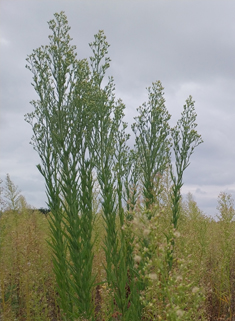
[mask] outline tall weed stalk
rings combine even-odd
[[[176,126],[171,130],[171,134],[173,142],[173,147],[175,162],[175,169],[176,173],[174,173],[173,166],[171,164],[171,177],[173,184],[171,196],[172,202],[172,222],[173,232],[177,229],[180,213],[181,188],[183,185],[183,174],[186,169],[189,165],[190,156],[191,156],[197,146],[203,142],[201,135],[199,135],[195,129],[197,125],[195,122],[196,120],[196,114],[194,106],[194,102],[190,95],[188,99],[187,99],[182,112],[181,117],[178,121]],[[174,234],[171,232],[167,235],[166,235],[168,243],[170,243],[170,250],[167,254],[167,260],[170,271],[173,264],[173,254],[175,242]]]
[[[151,84],[153,86],[148,88],[148,103],[145,103],[137,109],[139,113],[139,116],[134,118],[136,122],[131,126],[136,136],[135,145],[139,160],[139,164],[142,186],[143,184],[143,193],[145,206],[148,211],[148,216],[150,220],[152,216],[152,208],[156,202],[156,197],[159,192],[158,185],[160,177],[165,170],[167,165],[169,162],[169,153],[170,145],[169,136],[170,128],[168,123],[170,116],[165,106],[165,100],[163,96],[163,88],[160,81]]]
[[[125,133],[126,126],[123,120],[125,106],[120,100],[115,102],[113,78],[110,78],[107,85],[102,89],[101,85],[105,72],[109,65],[110,60],[107,56],[109,46],[103,33],[100,31],[95,37],[95,41],[89,45],[94,53],[91,62],[93,73],[94,84],[98,89],[99,95],[96,100],[96,107],[94,123],[94,146],[97,177],[100,187],[102,210],[106,233],[104,240],[104,248],[106,259],[106,266],[107,280],[110,287],[114,294],[114,301],[123,320],[129,320],[128,299],[126,296],[127,292],[126,287],[128,283],[128,272],[126,258],[126,246],[124,234],[122,228],[124,224],[124,214],[122,202],[123,200],[123,184],[122,180],[123,172],[123,164],[125,156],[125,147],[128,137]],[[113,312],[115,312],[115,306],[113,306]]]
[[[91,298],[91,289],[94,279],[91,274],[93,258],[91,236],[93,226],[92,203],[92,188],[93,184],[91,179],[92,163],[85,159],[86,154],[89,150],[90,128],[87,119],[90,109],[88,104],[89,100],[87,96],[90,92],[89,69],[87,61],[76,59],[75,47],[70,44],[69,27],[65,13],[55,14],[55,20],[49,21],[49,27],[53,32],[49,37],[50,43],[35,50],[27,59],[28,63],[27,67],[33,74],[33,85],[40,99],[32,102],[35,111],[26,115],[26,119],[32,126],[34,133],[32,143],[41,158],[41,163],[38,168],[45,179],[49,206],[51,210],[50,225],[52,239],[50,243],[54,253],[53,260],[59,295],[59,301],[65,320],[71,320],[81,315],[90,318],[93,313],[93,306]]]

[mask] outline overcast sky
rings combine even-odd
[[[198,132],[202,135],[204,143],[197,148],[191,159],[191,164],[185,171],[183,193],[191,192],[198,205],[206,214],[215,216],[218,194],[222,191],[231,193],[235,199],[235,168],[234,164],[235,154],[235,33],[235,0],[197,0],[191,1],[167,0],[117,1],[44,0],[37,1],[1,0],[0,5],[0,151],[0,176],[3,180],[8,172],[13,182],[19,186],[28,203],[36,207],[45,207],[46,199],[44,181],[36,167],[39,159],[29,142],[32,135],[31,127],[24,120],[24,115],[33,110],[29,102],[36,97],[31,85],[32,75],[25,67],[27,55],[31,54],[33,49],[48,43],[49,30],[47,22],[52,19],[55,12],[65,11],[71,28],[71,33],[79,58],[87,58],[92,54],[88,45],[100,28],[104,31],[111,46],[109,52],[112,62],[108,74],[113,76],[116,84],[116,96],[121,98],[126,106],[126,119],[130,125],[136,113],[136,108],[147,99],[146,88],[159,79],[165,89],[166,106],[172,116],[171,125],[175,124],[181,113],[184,104],[189,95],[193,95],[197,114]]]

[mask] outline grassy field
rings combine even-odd
[[[130,223],[123,226],[128,242],[128,232],[133,233],[135,237],[133,241],[135,260],[137,268],[144,262],[139,272],[147,285],[140,295],[143,306],[142,320],[235,320],[235,223],[224,216],[217,221],[210,219],[202,214],[193,200],[189,198],[183,205],[177,231],[172,230],[175,240],[174,264],[167,281],[164,276],[164,271],[166,267],[165,259],[169,245],[166,241],[165,235],[169,232],[169,225],[170,209],[166,207],[160,210],[155,208],[154,216],[150,221],[146,220],[140,211],[135,213],[134,220]],[[49,230],[48,217],[37,211],[26,209],[20,213],[12,211],[5,211],[0,218],[0,273],[1,321],[62,320],[57,302],[57,293],[50,248],[47,243],[49,239]],[[122,320],[120,313],[115,308],[112,292],[106,282],[105,265],[105,257],[102,244],[105,233],[101,215],[97,214],[94,236],[95,236],[93,272],[96,277],[96,284],[92,291],[95,305],[95,312],[96,320]]]

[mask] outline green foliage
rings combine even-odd
[[[108,53],[109,46],[103,31],[99,31],[90,45],[92,55],[89,60],[77,60],[76,48],[71,43],[66,15],[62,12],[48,23],[52,33],[49,37],[49,45],[38,48],[27,58],[27,68],[33,73],[33,86],[38,96],[38,100],[32,101],[34,111],[26,115],[26,121],[32,126],[33,132],[31,143],[40,156],[41,162],[37,167],[45,179],[48,204],[51,212],[48,218],[53,267],[55,275],[61,318],[65,320],[96,320],[102,312],[101,301],[101,291],[107,283],[106,298],[109,305],[104,313],[109,320],[119,317],[123,320],[141,320],[149,303],[154,302],[153,297],[159,295],[159,313],[170,320],[177,320],[178,312],[187,308],[186,302],[191,294],[196,303],[184,315],[185,321],[194,316],[201,301],[200,297],[192,295],[191,284],[187,293],[187,282],[177,289],[177,294],[174,298],[170,293],[176,286],[177,265],[173,268],[175,249],[180,209],[180,189],[183,184],[183,173],[189,164],[189,159],[194,150],[202,141],[196,130],[194,104],[191,97],[186,101],[182,115],[175,128],[170,129],[168,122],[170,118],[163,96],[163,87],[159,81],[152,84],[148,91],[148,102],[138,108],[139,115],[132,126],[136,137],[134,150],[128,146],[129,134],[126,133],[127,125],[124,121],[125,104],[115,97],[115,86],[112,76],[105,82],[105,76],[110,64]],[[98,244],[102,249],[104,274],[99,268],[93,268],[97,259],[94,249]],[[132,227],[138,219],[146,226],[141,237]],[[170,132],[172,136],[176,172],[174,177],[170,156],[171,145]],[[171,206],[172,212],[172,220],[159,218],[159,212],[168,213]],[[161,291],[152,286],[155,278],[148,277],[156,273]],[[102,238],[95,230],[102,220]],[[163,313],[160,308],[167,301],[170,308]],[[151,307],[151,318],[157,316]],[[103,278],[96,286],[94,281],[99,279]],[[159,235],[156,244],[156,231]]]
[[[183,174],[185,170],[189,165],[190,157],[197,146],[203,142],[201,137],[195,129],[197,127],[196,120],[196,114],[194,106],[194,102],[190,95],[188,99],[187,99],[182,112],[181,117],[178,121],[176,126],[171,130],[171,134],[173,142],[173,148],[175,160],[176,177],[174,173],[173,165],[171,163],[171,178],[173,183],[171,195],[172,203],[172,224],[174,229],[177,229],[178,222],[180,215],[181,188],[183,185]],[[173,261],[173,255],[175,243],[174,237],[171,232],[166,235],[167,240],[171,245],[170,249],[167,253],[167,257],[166,257],[170,271],[172,269]]]
[[[123,120],[125,107],[121,100],[115,101],[113,79],[110,78],[107,85],[101,88],[101,83],[110,60],[106,55],[109,46],[102,31],[95,36],[95,41],[90,44],[94,57],[91,58],[91,63],[93,78],[93,86],[99,89],[94,111],[95,117],[93,120],[93,148],[96,167],[97,177],[100,187],[102,210],[106,234],[104,240],[104,248],[106,260],[106,266],[107,280],[110,287],[114,293],[114,300],[122,316],[122,320],[129,320],[131,310],[128,307],[129,298],[126,297],[126,286],[128,282],[128,268],[126,258],[126,243],[124,233],[121,228],[124,224],[124,212],[122,203],[123,199],[123,178],[128,149],[126,143],[129,137],[125,132],[127,126]],[[117,222],[117,215],[118,213],[119,222]]]
[[[173,149],[175,158],[175,162],[176,176],[174,174],[173,167],[171,167],[171,175],[173,183],[172,196],[172,215],[173,213],[172,223],[176,229],[179,216],[179,204],[181,196],[180,194],[180,190],[183,185],[183,174],[185,170],[189,165],[190,156],[191,156],[197,146],[203,142],[201,137],[195,129],[197,125],[195,122],[196,120],[196,114],[194,106],[194,102],[190,95],[187,100],[180,118],[176,125],[171,131],[172,138],[173,142]]]
[[[131,126],[136,136],[136,148],[139,159],[139,164],[141,176],[141,180],[143,185],[143,191],[145,202],[146,209],[151,209],[155,202],[155,197],[158,192],[157,190],[159,176],[164,172],[169,161],[169,151],[170,145],[169,136],[170,128],[168,123],[170,116],[165,106],[165,101],[163,97],[163,88],[160,81],[158,81],[148,88],[148,104],[144,103],[141,107],[138,108],[139,116],[135,118],[136,122]]]
[[[37,167],[45,178],[48,198],[48,205],[51,210],[50,225],[52,238],[50,243],[54,254],[53,260],[60,299],[60,306],[63,310],[65,319],[76,318],[80,315],[84,315],[89,318],[93,312],[91,290],[94,280],[92,273],[92,263],[93,257],[91,235],[93,222],[92,201],[92,190],[93,186],[92,175],[93,163],[91,158],[87,159],[86,154],[91,152],[91,111],[93,107],[92,98],[92,82],[89,78],[90,71],[87,60],[76,60],[75,46],[72,46],[67,19],[64,13],[55,14],[55,19],[48,22],[53,34],[49,36],[50,44],[35,50],[27,59],[28,63],[27,68],[33,73],[34,87],[39,97],[39,101],[32,101],[35,111],[26,115],[26,119],[32,126],[34,133],[32,144],[39,154],[42,163]]]

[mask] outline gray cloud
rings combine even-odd
[[[76,44],[79,58],[89,57],[90,51],[88,44],[99,29],[103,29],[111,46],[109,51],[112,61],[109,74],[114,76],[117,92],[117,97],[121,97],[126,105],[126,120],[132,124],[136,108],[147,99],[146,88],[155,80],[161,80],[165,89],[166,105],[172,115],[171,126],[175,124],[180,115],[186,98],[191,94],[196,101],[195,105],[198,116],[198,130],[205,142],[196,149],[189,167],[185,173],[184,193],[193,189],[197,201],[205,212],[212,215],[215,211],[217,195],[221,190],[231,190],[235,198],[235,171],[233,163],[235,151],[234,146],[235,128],[233,124],[235,117],[235,66],[234,62],[235,42],[234,36],[235,28],[234,16],[235,6],[234,1],[225,0],[169,1],[162,0],[158,1],[92,1],[40,0],[30,1],[2,0],[0,4],[0,25],[1,29],[0,40],[0,88],[1,112],[0,118],[1,132],[0,142],[1,154],[1,178],[9,171],[12,178],[21,188],[29,203],[38,207],[43,206],[46,199],[44,191],[44,183],[35,166],[40,160],[29,144],[31,133],[30,126],[24,122],[24,114],[33,110],[28,102],[36,97],[31,85],[31,74],[25,67],[25,58],[34,49],[48,42],[49,29],[46,22],[53,18],[54,13],[64,10],[68,17],[74,44]]]

